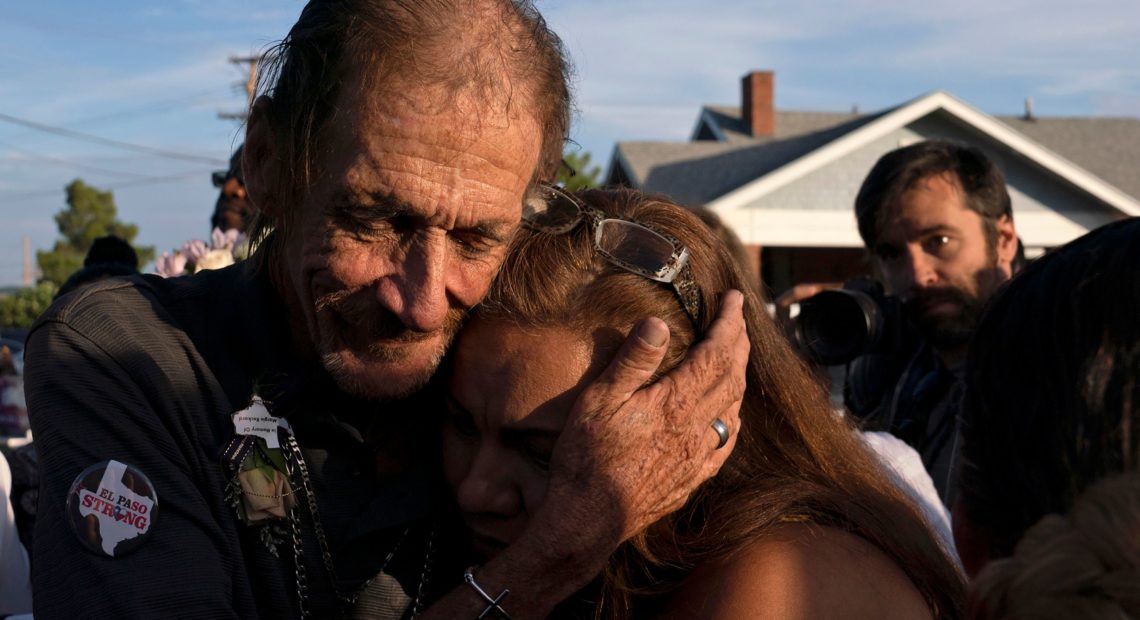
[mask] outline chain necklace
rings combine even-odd
[[[411,531],[411,525],[405,529],[374,575],[355,588],[350,594],[340,590],[340,580],[337,574],[312,487],[306,461],[299,445],[292,434],[288,434],[283,443],[286,464],[295,489],[300,489],[304,497],[321,553],[323,563],[331,582],[334,593],[338,600],[349,607],[355,605],[359,597],[388,566],[399,550]],[[299,502],[295,502],[289,514],[293,551],[294,566],[300,616],[304,619],[312,618],[311,611],[308,607],[308,577],[300,525]],[[434,554],[434,528],[429,534],[425,558],[416,594],[411,607],[413,619],[422,609],[423,596],[430,576],[430,569]]]

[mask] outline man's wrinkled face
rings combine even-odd
[[[521,100],[490,102],[406,82],[386,81],[382,93],[349,79],[342,89],[341,105],[325,131],[323,172],[300,205],[301,213],[287,242],[287,271],[297,312],[303,315],[312,344],[342,389],[365,398],[397,398],[417,389],[432,375],[468,309],[481,299],[504,258],[507,243],[519,223],[522,201],[538,161],[541,131]]]
[[[1010,262],[1016,247],[1016,235],[1011,221],[1006,218],[997,222],[997,239],[991,242],[986,233],[982,216],[967,207],[966,198],[955,178],[949,175],[931,175],[905,193],[894,207],[890,221],[879,233],[878,245],[872,250],[887,289],[902,299],[906,313],[927,340],[937,349],[945,351],[957,349],[967,344],[985,303],[998,287],[1010,277]]]

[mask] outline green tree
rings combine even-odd
[[[53,282],[41,282],[35,286],[22,289],[6,297],[0,299],[0,327],[14,327],[29,328],[36,319],[51,303],[58,288]]]
[[[598,187],[600,183],[599,178],[601,174],[600,166],[591,166],[591,154],[585,151],[575,152],[566,151],[563,156],[563,164],[559,169],[556,179],[557,184],[571,191]]]
[[[88,185],[78,178],[65,187],[67,207],[56,214],[54,218],[62,238],[56,241],[52,251],[37,251],[37,260],[41,273],[41,281],[63,284],[70,275],[82,267],[84,257],[96,238],[113,234],[132,244],[138,233],[138,226],[118,221],[112,193]],[[154,259],[154,246],[135,246],[141,266]]]

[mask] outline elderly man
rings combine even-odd
[[[729,293],[708,338],[677,371],[646,387],[665,349],[668,329],[651,317],[637,328],[606,373],[580,396],[552,460],[548,499],[519,540],[491,562],[464,570],[462,546],[439,499],[431,389],[414,396],[433,374],[468,308],[481,299],[503,258],[529,188],[555,171],[568,125],[568,90],[559,42],[528,3],[508,0],[311,1],[274,55],[272,87],[253,106],[244,149],[245,182],[263,217],[253,235],[272,230],[248,263],[173,281],[142,277],[91,287],[51,308],[29,335],[28,396],[43,471],[34,566],[37,617],[232,617],[545,617],[559,601],[588,583],[619,543],[676,507],[728,457],[710,423],[719,418],[736,431],[747,347],[738,294]]]

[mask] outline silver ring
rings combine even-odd
[[[725,446],[728,442],[730,438],[729,430],[725,422],[718,418],[715,418],[711,424],[712,429],[717,433],[719,440],[716,449],[719,449]]]

